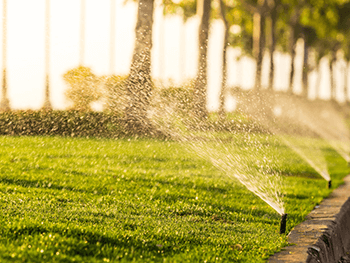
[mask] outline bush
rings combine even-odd
[[[172,85],[166,88],[159,88],[156,92],[160,93],[159,94],[160,100],[160,105],[162,105],[162,107],[166,107],[171,108],[175,111],[177,115],[186,116],[188,116],[188,114],[193,106],[193,88],[190,81],[181,86],[178,86]]]
[[[63,75],[64,80],[70,87],[65,94],[68,99],[74,103],[72,109],[77,110],[83,111],[87,111],[91,110],[90,103],[97,100],[101,97],[100,84],[100,80],[96,75],[92,73],[91,69],[87,67],[80,66],[71,70]]]
[[[114,75],[110,76],[106,76],[101,78],[104,88],[105,105],[106,105],[105,109],[108,111],[119,114],[123,114],[125,111],[127,104],[127,92],[124,84],[128,76],[126,75],[119,76]]]
[[[124,123],[123,119],[119,116],[102,112],[60,111],[9,111],[0,114],[0,135],[52,135],[76,137],[117,137],[125,135]]]

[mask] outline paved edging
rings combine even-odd
[[[327,229],[321,236],[315,244],[308,248],[308,254],[307,263],[327,263],[350,262],[350,198],[349,198],[342,207],[340,211],[336,216],[335,220]]]
[[[269,259],[269,263],[274,263],[307,262],[312,263],[317,262],[321,263],[326,262],[338,262],[341,256],[345,256],[347,252],[350,253],[350,174],[343,179],[345,183],[331,193],[330,196],[323,200],[320,205],[315,208],[306,218],[307,220],[297,226],[289,233],[288,238],[289,243],[296,245],[292,246],[286,247],[281,252],[277,253]],[[312,256],[308,254],[308,248],[312,246],[309,251]],[[343,262],[350,262],[345,259]]]

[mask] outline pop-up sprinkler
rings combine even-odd
[[[283,214],[281,218],[280,229],[280,234],[285,234],[286,230],[286,226],[287,214]]]
[[[332,185],[332,181],[330,179],[328,182],[328,189],[331,189]]]

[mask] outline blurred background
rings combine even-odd
[[[6,63],[7,94],[12,109],[41,109],[45,99],[45,76],[48,72],[50,87],[50,101],[54,109],[64,109],[70,105],[64,94],[67,87],[62,77],[67,71],[80,65],[88,67],[97,75],[126,75],[129,71],[135,39],[135,26],[137,18],[137,2],[120,0],[2,0],[0,11],[3,15],[0,37],[4,46],[0,51],[2,58],[2,68]],[[303,70],[307,69],[307,96],[311,99],[334,99],[342,103],[349,101],[347,39],[348,9],[346,1],[339,0],[325,1],[301,1],[221,0],[225,7],[229,36],[227,44],[227,88],[252,89],[256,84],[257,59],[255,42],[257,36],[256,19],[259,8],[268,10],[260,16],[266,16],[261,74],[261,87],[270,86],[271,48],[271,14],[276,13],[276,41],[274,51],[274,64],[273,89],[286,91],[291,88],[294,94],[302,94],[303,86]],[[198,65],[198,34],[199,18],[196,11],[196,0],[170,1],[155,1],[152,58],[152,76],[165,86],[179,84],[196,77]],[[208,43],[208,79],[207,108],[212,111],[218,110],[223,71],[222,51],[224,44],[225,23],[220,14],[220,0],[212,0],[211,4],[210,31]],[[233,110],[235,106],[234,97],[229,94],[225,97],[227,110]],[[93,106],[97,111],[103,108],[97,103]],[[336,92],[332,95],[332,88]]]

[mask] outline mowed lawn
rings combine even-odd
[[[238,182],[230,179],[213,165],[187,150],[182,143],[149,139],[95,139],[48,137],[0,137],[0,262],[263,262],[272,254],[288,244],[286,236],[279,234],[280,216],[270,207]],[[323,179],[292,151],[281,143],[273,142],[271,152],[279,162],[279,168],[285,179],[283,191],[288,220],[287,231],[304,220],[305,216],[332,191],[327,189],[327,182]],[[338,186],[349,170],[345,161],[329,146],[323,149],[326,156],[334,187]]]

